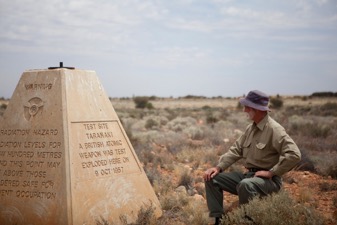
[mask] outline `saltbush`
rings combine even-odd
[[[255,198],[251,200],[248,204],[243,205],[239,208],[225,215],[222,220],[220,224],[227,225],[237,224],[244,225],[252,224],[267,225],[287,225],[291,224],[302,225],[323,225],[324,221],[323,217],[319,216],[314,209],[308,207],[303,204],[298,204],[290,197],[286,191],[280,191],[279,193],[270,195],[266,197],[260,198]]]
[[[327,175],[333,177],[331,178],[337,179],[337,158],[336,156],[332,158],[331,159],[331,160],[329,164],[328,165],[326,172]]]
[[[149,97],[134,97],[134,99],[133,99],[136,105],[136,108],[145,109],[143,108],[152,109],[154,108],[152,104],[152,103],[149,102]]]
[[[151,118],[147,120],[145,124],[145,128],[147,129],[151,129],[158,126],[159,125],[157,121]]]
[[[178,117],[172,120],[167,123],[167,128],[171,130],[176,131],[176,132],[184,130],[184,129],[193,125],[197,124],[197,122],[195,118],[189,117]]]
[[[321,112],[323,116],[337,116],[337,103],[328,102],[326,103],[320,107]]]
[[[193,140],[200,140],[204,139],[204,133],[203,129],[199,126],[192,126],[185,128],[183,131],[183,133],[187,134],[188,137]]]
[[[283,105],[283,100],[280,98],[271,98],[270,100],[271,108],[278,109],[282,107]]]
[[[189,170],[185,169],[181,171],[179,177],[178,186],[182,186],[186,187],[186,189],[190,188],[192,186],[193,182],[193,177],[191,175]]]
[[[0,109],[6,110],[5,109],[7,108],[7,104],[2,104],[0,105]]]

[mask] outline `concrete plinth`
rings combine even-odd
[[[145,174],[120,121],[94,71],[74,70],[61,68],[50,70],[32,70],[24,72],[18,84],[0,123],[0,224],[33,225],[71,225],[96,224],[97,220],[103,219],[114,224],[121,224],[120,217],[126,218],[128,223],[134,221],[140,208],[154,205],[157,216],[161,214],[160,204]],[[108,84],[110,89],[119,82]]]

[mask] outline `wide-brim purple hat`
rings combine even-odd
[[[245,98],[241,98],[239,101],[242,105],[246,106],[262,111],[270,111],[269,106],[268,108],[269,99],[268,95],[262,92],[257,90],[253,90],[252,92],[251,90]]]

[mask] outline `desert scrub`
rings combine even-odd
[[[153,109],[154,108],[151,102],[149,102],[149,97],[141,96],[137,97],[134,97],[134,101],[136,109],[137,108],[143,109],[145,108],[149,109]]]
[[[181,151],[176,154],[176,158],[178,162],[185,163],[192,163],[193,165],[193,169],[196,169],[201,165],[209,163],[212,164],[216,163],[219,159],[219,155],[222,153],[217,151],[219,150],[211,146],[204,146],[206,147],[200,146],[201,147],[185,146]]]
[[[330,176],[335,179],[337,178],[337,156],[335,155],[333,156],[332,156],[328,162],[328,163],[325,173],[326,175]]]
[[[145,150],[137,151],[137,154],[141,162],[146,166],[151,165],[149,166],[156,167],[164,168],[167,170],[174,170],[169,168],[174,168],[173,161],[174,163],[174,157],[170,152],[166,151],[156,152],[151,149],[148,150]]]
[[[326,103],[320,107],[320,111],[322,116],[332,116],[336,117],[337,115],[337,103],[329,102]]]
[[[301,148],[301,161],[296,165],[295,169],[297,170],[308,171],[312,172],[317,173],[317,171],[315,167],[315,165],[311,157],[311,155],[307,149],[303,148]]]
[[[176,187],[176,185],[173,181],[173,177],[170,175],[167,175],[163,176],[158,176],[151,182],[153,182],[153,186],[155,193],[159,196],[163,196],[167,195],[167,194],[172,192]]]
[[[243,205],[237,209],[231,212],[224,216],[221,224],[226,225],[238,224],[243,225],[249,224],[270,225],[270,224],[277,225],[286,225],[290,224],[303,225],[324,225],[324,218],[317,214],[315,210],[302,204],[297,203],[291,199],[286,191],[280,191],[279,193],[273,194],[266,197],[260,198],[255,198],[251,200],[248,204]]]
[[[283,100],[279,97],[275,97],[277,98],[271,98],[270,101],[270,107],[274,109],[280,109],[283,105]]]
[[[184,207],[184,210],[186,214],[185,220],[185,224],[202,225],[208,224],[209,218],[208,211],[205,204],[199,200],[199,202],[195,200],[191,199],[190,199],[189,203]]]
[[[238,111],[240,112],[235,112],[233,111],[227,118],[226,120],[232,123],[236,128],[236,129],[245,130],[246,128],[251,122],[248,118],[244,112]]]
[[[314,138],[324,138],[328,137],[331,132],[331,129],[329,125],[325,125],[310,123],[306,123],[302,128],[302,133],[307,134],[305,135],[310,136]]]
[[[155,212],[155,208],[151,203],[151,205],[147,207],[143,207],[142,205],[141,209],[138,211],[137,220],[133,223],[128,224],[130,225],[157,225],[158,223],[157,216],[156,218]]]
[[[162,208],[164,212],[164,216],[159,219],[159,224],[165,224],[169,225],[174,224],[184,224],[203,225],[207,224],[208,220],[209,220],[208,213],[205,202],[201,200],[197,200],[192,197],[182,193],[171,192],[166,195],[160,196],[160,201]],[[173,218],[170,222],[170,218]]]
[[[115,225],[115,223],[114,222],[110,222],[101,216],[100,215],[100,219],[96,219],[96,225]],[[127,225],[127,223],[124,215],[123,214],[120,218],[120,222],[121,221],[123,225]]]
[[[162,131],[150,130],[151,131],[135,132],[134,131],[134,136],[137,140],[138,147],[142,151],[149,149],[153,149],[154,145],[170,152],[171,153],[176,153],[182,150],[188,143],[188,136],[180,132],[175,132],[170,130],[163,132]]]
[[[196,125],[192,125],[192,126],[187,127],[183,129],[183,133],[187,135],[190,139],[195,140],[200,140],[204,139],[204,132],[202,128],[202,127]]]
[[[158,196],[164,195],[171,191],[175,189],[177,185],[175,184],[177,183],[173,182],[173,177],[169,173],[163,174],[156,165],[152,165],[152,166],[147,165],[143,168],[155,192]],[[174,166],[172,163],[170,164],[172,167],[172,171],[174,170]],[[166,167],[169,165],[165,163]]]
[[[152,116],[148,116],[144,117],[144,120],[146,120],[145,124],[145,128],[148,129],[158,129],[167,124],[168,120],[166,117],[162,116],[150,115]]]
[[[127,220],[128,215],[121,214],[119,217],[119,222],[117,223],[111,222],[105,219],[101,216],[100,219],[96,219],[96,225],[113,225],[117,224],[128,225],[156,225],[158,224],[158,220],[155,214],[155,208],[152,203],[148,206],[142,206],[138,212],[137,215],[136,221],[133,223],[128,223]]]
[[[167,210],[172,212],[173,213],[177,213],[181,214],[184,213],[183,208],[183,207],[187,205],[189,201],[189,199],[187,195],[183,193],[178,193],[171,191],[173,192],[169,192],[165,195],[159,196],[159,200],[161,204],[163,210]]]
[[[206,119],[206,123],[209,124],[213,124],[219,121],[219,120],[214,114],[210,112],[210,113],[207,114]]]
[[[182,131],[186,128],[191,126],[197,124],[197,120],[191,117],[178,117],[172,120],[167,123],[167,128],[173,131],[179,132],[177,131]]]
[[[233,143],[238,136],[236,132],[235,134],[236,126],[232,123],[233,122],[220,120],[212,126],[208,126],[203,128],[204,132],[204,136],[205,144],[208,145],[222,145],[225,143],[229,142]]]
[[[337,189],[337,183],[335,183],[323,182],[319,184],[320,190],[324,192],[332,191],[336,191]]]
[[[307,187],[300,187],[299,190],[298,200],[299,202],[304,204],[305,203],[310,202],[314,200],[314,194],[311,188]]]
[[[337,193],[336,193],[333,198],[333,205],[337,210]],[[336,218],[337,220],[337,216],[336,214]]]
[[[6,110],[7,106],[7,104],[3,103],[0,105],[0,109],[2,110]]]
[[[145,128],[147,129],[151,129],[158,128],[159,123],[153,119],[151,118],[149,119],[147,119],[145,124]]]
[[[313,157],[312,158],[316,167],[318,173],[323,176],[330,176],[335,179],[337,178],[337,158],[336,153],[327,153],[323,154],[320,154]]]
[[[315,138],[325,138],[329,136],[331,132],[330,122],[326,118],[314,117],[304,117],[296,115],[294,115],[289,117],[289,123],[288,121],[290,128],[290,134],[301,135],[303,135]]]
[[[200,156],[203,151],[202,149],[189,146],[184,147],[181,151],[176,154],[176,158],[178,162],[185,163],[195,162],[199,160],[200,160]]]
[[[188,189],[193,186],[194,180],[192,175],[191,177],[191,171],[189,169],[185,168],[181,168],[177,170],[178,172],[178,186],[183,186],[187,189]]]

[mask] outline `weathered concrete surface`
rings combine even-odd
[[[140,208],[152,204],[156,209],[157,216],[161,214],[159,202],[144,172],[120,121],[94,71],[57,69],[53,70],[33,70],[24,72],[17,86],[0,124],[0,224],[51,224],[71,224],[75,225],[84,224],[96,224],[97,220],[103,219],[116,224],[121,223],[120,216],[125,216],[129,222],[134,221]]]

